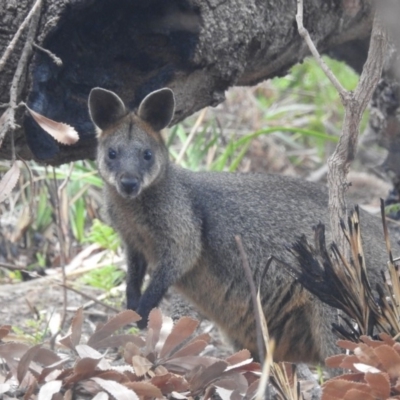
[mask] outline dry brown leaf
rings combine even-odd
[[[38,386],[36,381],[34,379],[31,384],[29,384],[26,391],[24,395],[24,400],[30,400],[35,392],[37,391]]]
[[[251,358],[251,354],[250,353],[247,349],[243,349],[228,357],[224,360],[227,362],[231,365],[233,365],[241,363]]]
[[[78,354],[81,358],[91,358],[97,360],[99,360],[97,367],[102,370],[111,369],[111,365],[110,364],[104,357],[101,353],[89,346],[88,345],[80,344],[75,347],[76,350]]]
[[[158,340],[155,346],[154,350],[157,354],[162,349],[166,340],[171,333],[174,325],[172,318],[167,316],[163,315],[162,320],[162,325],[159,334]],[[152,348],[151,345],[155,343],[155,337],[156,333],[153,329],[149,329],[148,336],[147,334],[146,341],[145,354],[149,354]]]
[[[201,340],[196,340],[183,347],[179,350],[173,354],[171,358],[179,357],[192,356],[200,354],[206,347],[208,344],[208,342]]]
[[[115,370],[105,370],[107,371],[102,371],[98,373],[97,372],[97,377],[107,380],[112,380],[122,384],[124,384],[130,381],[127,376],[123,373],[119,371]]]
[[[242,361],[232,365],[229,365],[226,370],[226,373],[229,374],[248,371],[249,372],[260,372],[261,374],[261,367],[259,363],[257,363],[253,362],[252,358],[248,358],[243,360]]]
[[[132,365],[132,358],[135,356],[139,356],[141,353],[140,348],[138,347],[133,343],[128,343],[124,348],[124,354],[123,354],[125,362],[130,365]]]
[[[193,370],[196,366],[208,367],[222,360],[217,358],[204,356],[186,356],[184,357],[175,357],[170,359],[163,364],[170,372],[179,373],[185,373],[185,371],[189,371]]]
[[[392,347],[393,346],[397,343],[396,342],[391,336],[384,332],[383,332],[379,334],[380,339],[386,344]]]
[[[324,383],[322,387],[322,395],[321,400],[325,400],[325,396],[335,397],[339,399],[343,399],[346,393],[351,389],[355,389],[366,394],[370,393],[370,389],[368,385],[364,383],[354,382],[346,380],[340,379],[331,379]]]
[[[181,376],[175,375],[171,373],[166,373],[168,374],[154,376],[149,382],[159,388],[164,395],[168,395],[174,391],[179,392],[184,392],[188,390],[189,386],[188,382]]]
[[[92,344],[92,347],[96,349],[114,347],[126,346],[129,343],[133,343],[137,346],[142,347],[145,345],[145,341],[140,337],[136,335],[128,334],[123,334],[119,335],[114,335],[109,337],[105,339]]]
[[[64,346],[72,350],[78,345],[81,339],[83,319],[83,311],[82,307],[79,307],[74,316],[71,323],[70,332],[65,336],[58,341]]]
[[[131,310],[125,310],[112,318],[92,335],[88,341],[88,346],[95,346],[97,342],[105,339],[112,335],[115,331],[131,323],[136,322],[140,320],[140,316],[135,312]]]
[[[37,379],[39,383],[43,382],[44,379],[52,372],[58,369],[59,369],[59,367],[68,361],[69,361],[69,357],[64,359],[57,362],[47,366],[44,368],[43,369]]]
[[[23,236],[31,224],[33,219],[31,209],[28,205],[24,206],[18,218],[18,220],[15,226],[14,227],[10,237],[10,241],[14,243],[18,242]]]
[[[248,387],[248,385],[247,381],[243,375],[239,374],[234,374],[236,375],[231,376],[228,378],[219,379],[213,384],[216,386],[223,388],[227,390],[231,390],[232,392],[237,391],[238,391],[243,394],[247,391]]]
[[[160,309],[156,308],[152,309],[149,315],[148,326],[147,324],[148,330],[148,332],[151,332],[151,340],[148,336],[146,339],[146,343],[148,348],[150,352],[154,351],[158,341],[163,321],[163,317]]]
[[[22,355],[28,351],[29,347],[28,345],[21,343],[10,342],[0,345],[0,357],[6,360],[6,362],[10,370],[14,377],[18,376],[17,375],[17,368],[19,363],[19,359],[23,356]]]
[[[84,358],[82,359],[81,359],[75,364],[74,369],[74,373],[78,375],[82,374],[83,375],[88,377],[92,376],[97,366],[101,359],[88,358]]]
[[[139,398],[135,392],[116,382],[112,381],[105,380],[100,378],[93,377],[92,380],[97,383],[100,387],[111,395],[117,400],[139,400]]]
[[[371,373],[367,372],[365,375],[365,380],[369,385],[371,387],[372,393],[376,398],[387,399],[390,395],[390,385],[389,376],[385,373]]]
[[[58,380],[56,380],[48,382],[41,387],[38,394],[37,400],[52,400],[54,394],[58,393],[60,390],[62,386],[62,381]]]
[[[146,382],[130,382],[123,385],[132,390],[139,396],[142,396],[156,398],[163,398],[163,395],[160,389],[154,385],[150,383]]]
[[[2,325],[4,326],[0,326],[0,340],[1,340],[7,336],[11,330],[11,325]]]
[[[81,344],[76,346],[76,351],[81,358],[88,358],[99,359],[103,358],[103,355],[101,353],[94,349],[90,346],[83,344]]]
[[[358,343],[355,343],[348,340],[338,340],[336,343],[338,346],[344,349],[354,351],[354,350],[358,345]]]
[[[174,350],[177,346],[181,344],[192,335],[198,326],[199,322],[189,317],[181,317],[175,324],[170,334],[166,339],[164,344],[160,352],[160,358],[168,357]]]
[[[29,349],[21,358],[18,364],[17,371],[17,379],[19,383],[23,383],[22,382],[25,376],[28,371],[30,364],[33,359],[39,351],[41,346],[41,343],[30,348]]]
[[[345,395],[343,398],[343,400],[375,400],[375,399],[371,394],[357,390],[358,389],[350,389]]]
[[[11,193],[18,181],[20,174],[21,161],[16,160],[13,164],[9,170],[4,174],[0,181],[0,203],[7,199]]]
[[[364,378],[365,374],[360,372],[356,372],[358,373],[348,373],[338,376],[331,378],[330,381],[335,380],[345,380],[353,382],[357,382],[364,383]]]
[[[365,335],[361,335],[360,338],[365,344],[372,348],[375,348],[383,345],[384,343],[380,340],[374,340],[369,337]]]
[[[350,369],[355,372],[358,371],[354,368],[353,364],[359,362],[358,357],[352,354],[351,355],[341,354],[337,354],[337,355],[329,357],[327,357],[325,361],[325,365],[330,368],[341,368]]]
[[[390,346],[385,344],[374,349],[376,355],[380,361],[385,371],[388,372],[391,378],[396,378],[400,377],[400,355]]]
[[[258,379],[251,383],[247,390],[245,397],[247,399],[253,399],[255,396],[258,390],[259,384],[260,384],[260,380]]]
[[[191,347],[193,343],[198,342],[205,342],[208,344],[211,338],[209,334],[205,333],[204,333],[195,337],[190,340],[180,349],[175,353],[173,354],[173,358],[178,357],[190,355],[196,355],[200,353],[196,353],[196,347],[198,346]],[[190,352],[190,349],[194,350],[192,351],[194,352]],[[189,348],[186,350],[184,349]]]
[[[198,395],[204,391],[210,384],[218,379],[225,370],[229,364],[225,361],[220,360],[205,368],[201,368],[197,367],[197,372],[189,379],[190,390],[193,395]]]
[[[354,363],[358,363],[359,361],[356,355],[352,354],[345,356],[341,364],[340,363],[340,368],[347,369],[349,369],[354,372],[359,372],[359,370],[358,369],[354,367]]]
[[[44,348],[40,348],[33,359],[33,361],[37,362],[45,366],[49,366],[57,362],[62,360],[61,357],[56,354],[56,353],[49,349]]]
[[[134,368],[136,375],[140,377],[145,375],[153,366],[153,365],[147,358],[137,355],[136,355],[132,357],[132,367]]]
[[[75,143],[79,140],[79,136],[76,130],[72,127],[70,125],[52,120],[34,111],[27,106],[26,107],[32,117],[38,124],[41,128],[49,134],[58,142],[65,145],[71,145]]]
[[[261,366],[260,364],[256,362],[252,362],[248,363],[247,362],[243,362],[243,363],[235,365],[236,366],[229,366],[224,374],[229,374],[232,372],[236,372],[245,373],[250,371],[251,375],[246,375],[247,379],[251,379],[252,381],[257,378],[254,378],[255,375],[259,377],[262,372]]]
[[[164,375],[169,373],[169,371],[162,365],[158,365],[154,370],[154,375],[152,376],[157,375]]]
[[[341,364],[346,356],[345,354],[337,354],[339,355],[334,355],[326,358],[325,361],[325,365],[330,368],[339,368]]]
[[[73,347],[79,345],[80,340],[82,331],[83,319],[83,309],[81,306],[76,312],[71,323],[71,333],[70,340]]]
[[[361,362],[377,368],[380,363],[380,362],[375,353],[373,349],[367,345],[363,343],[359,343],[359,346],[354,350],[354,354],[357,356],[360,361]]]

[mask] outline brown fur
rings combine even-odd
[[[170,163],[167,151],[158,130],[168,124],[173,114],[174,102],[172,93],[166,89],[150,94],[142,103],[137,113],[128,114],[115,94],[94,88],[89,103],[90,111],[95,124],[105,131],[99,135],[98,160],[99,170],[105,182],[105,206],[109,221],[119,233],[126,246],[128,266],[127,295],[128,307],[137,310],[146,321],[151,309],[157,305],[172,284],[207,316],[216,322],[238,348],[248,348],[253,355],[257,355],[254,313],[248,283],[244,274],[234,237],[240,234],[250,263],[255,284],[261,288],[261,300],[271,336],[276,340],[275,360],[315,363],[321,362],[335,351],[335,338],[331,330],[331,324],[336,321],[336,311],[321,303],[290,278],[280,266],[272,264],[264,279],[260,282],[262,272],[271,254],[292,263],[294,257],[286,249],[301,233],[312,236],[312,226],[321,221],[329,228],[327,191],[315,184],[287,177],[269,175],[191,172]],[[379,268],[386,260],[380,224],[368,215],[362,214],[361,223],[365,238],[370,278],[375,282],[379,280]],[[151,281],[142,295],[141,288],[145,271],[151,272]],[[134,181],[134,189],[124,187],[122,175]],[[147,164],[142,160],[150,149],[154,159]],[[118,149],[116,159],[110,160],[110,149]],[[114,110],[108,118],[98,110]]]

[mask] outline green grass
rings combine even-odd
[[[108,291],[122,282],[125,275],[123,271],[119,269],[112,265],[108,265],[91,271],[85,274],[80,278],[80,282],[81,282],[90,286]]]
[[[236,171],[239,167],[249,148],[252,140],[264,135],[273,135],[281,141],[299,149],[314,149],[323,164],[329,155],[328,150],[333,147],[328,144],[337,142],[341,129],[344,113],[338,93],[313,58],[308,58],[301,64],[294,67],[286,77],[270,80],[270,89],[267,94],[262,90],[256,90],[257,107],[262,113],[262,129],[242,135],[234,134],[229,137],[227,143],[223,141],[215,120],[208,121],[198,133],[187,149],[186,153],[180,164],[184,167],[197,171],[207,169],[219,171]],[[194,122],[192,118],[190,123],[185,122],[177,125],[172,129],[167,141],[173,161],[177,159],[180,147],[185,143]],[[352,90],[356,87],[358,80],[358,75],[349,67],[343,63],[324,57],[326,62],[347,90]],[[217,149],[213,162],[208,165],[205,161],[210,150],[214,145]],[[366,113],[361,124],[361,130],[365,129],[368,117]],[[299,163],[296,157],[292,157],[291,160],[295,166]]]
[[[117,251],[121,244],[119,237],[115,231],[111,227],[97,219],[94,219],[86,240],[87,242],[91,243],[95,243],[99,244],[102,248],[107,249],[113,252]]]

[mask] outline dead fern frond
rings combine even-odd
[[[377,285],[376,290],[378,295],[376,300],[367,275],[366,262],[362,246],[359,211],[357,206],[348,219],[347,225],[342,221],[341,226],[350,248],[350,260],[345,259],[335,243],[333,243],[328,251],[326,245],[324,225],[320,223],[314,229],[314,246],[310,245],[304,235],[289,249],[297,260],[297,267],[292,266],[280,261],[303,286],[322,301],[331,306],[342,310],[345,314],[340,324],[335,324],[334,328],[341,337],[357,342],[362,334],[371,336],[376,332],[384,332],[393,336],[400,332],[399,316],[400,312],[400,286],[398,272],[394,264],[390,249],[390,244],[384,214],[382,212],[385,238],[387,245],[389,262],[388,266],[392,284],[388,284],[386,280],[382,277],[382,283]],[[355,321],[356,328],[346,316]]]

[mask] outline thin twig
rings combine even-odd
[[[64,237],[61,226],[62,221],[61,214],[60,205],[60,201],[56,176],[55,169],[53,166],[53,176],[55,187],[55,199],[56,203],[55,206],[57,218],[57,227],[58,237],[60,244],[60,260],[62,275],[62,279],[63,285],[66,286],[66,275],[65,271],[66,261],[64,251]],[[64,287],[63,292],[63,314],[60,325],[61,330],[66,320],[67,310],[67,291],[65,287]]]
[[[32,53],[32,44],[34,40],[39,22],[40,18],[40,13],[42,2],[42,0],[37,0],[37,1],[31,11],[32,13],[30,17],[30,23],[26,41],[13,78],[10,89],[10,97],[9,106],[2,117],[4,117],[4,124],[0,128],[0,148],[5,136],[10,129],[12,134],[17,127],[15,123],[15,111],[18,106],[17,104],[21,89],[21,81],[24,77],[28,65],[28,61]],[[16,159],[14,144],[14,138],[12,135],[12,160]]]
[[[196,134],[198,129],[203,121],[205,116],[207,112],[207,108],[204,108],[201,112],[190,132],[190,133],[183,146],[175,162],[175,163],[179,165],[183,158],[190,144],[193,140]]]
[[[382,72],[386,49],[386,37],[381,23],[380,23],[378,15],[375,15],[371,36],[369,52],[367,60],[357,86],[354,92],[349,92],[350,95],[349,100],[345,107],[345,114],[342,127],[342,132],[337,146],[334,152],[328,160],[328,183],[330,192],[329,199],[329,205],[332,231],[334,240],[339,246],[345,256],[348,254],[339,221],[346,214],[346,206],[345,193],[348,187],[347,176],[351,163],[355,156],[361,119],[366,107],[371,99]]]
[[[40,9],[42,0],[37,0],[29,12],[22,24],[21,24],[13,38],[7,47],[3,55],[0,60],[0,73],[2,71],[7,60],[14,48],[20,36],[32,17],[36,14],[36,12]]]
[[[374,18],[368,57],[363,69],[358,85],[354,92],[346,91],[334,75],[323,61],[310,36],[303,24],[303,0],[297,0],[297,12],[296,17],[299,33],[305,40],[311,52],[321,68],[337,90],[345,109],[345,115],[342,127],[342,132],[337,146],[334,152],[328,160],[329,211],[333,238],[345,256],[349,255],[342,230],[340,228],[340,219],[346,215],[346,206],[345,193],[348,187],[347,176],[350,165],[355,155],[361,119],[366,107],[372,96],[381,75],[386,47],[386,35],[376,13]]]
[[[367,59],[365,63],[357,86],[354,92],[354,98],[358,101],[360,108],[364,111],[371,99],[377,85],[381,77],[385,56],[387,44],[387,37],[385,29],[382,24],[381,18],[377,10],[374,16],[369,49]]]
[[[257,344],[260,362],[263,363],[265,359],[265,355],[264,348],[265,348],[264,343],[262,332],[261,322],[260,315],[263,311],[259,309],[258,305],[256,289],[251,271],[246,253],[244,249],[242,241],[240,236],[235,236],[235,238],[242,262],[242,265],[247,279],[250,287],[250,291],[253,305],[255,318],[256,328]]]
[[[31,168],[29,166],[25,160],[20,157],[18,157],[20,161],[24,164],[28,172],[29,176],[29,185],[31,190],[29,202],[28,208],[29,206],[29,214],[30,218],[33,218],[35,214],[34,213],[36,209],[36,201],[37,203],[36,196],[36,186]],[[21,189],[20,187],[21,193],[24,189],[24,185],[21,185]]]
[[[28,271],[26,267],[22,267],[7,263],[3,262],[0,262],[0,268],[4,268],[9,270],[12,271],[23,271],[30,272],[32,271]]]
[[[348,93],[343,87],[339,81],[329,68],[320,55],[310,36],[308,30],[304,27],[303,22],[303,0],[297,0],[297,9],[296,20],[298,28],[299,33],[304,39],[310,51],[328,78],[337,90],[341,98],[343,105],[347,102],[348,97]]]
[[[53,62],[59,67],[61,67],[63,64],[62,59],[57,56],[49,50],[44,48],[41,46],[35,43],[32,43],[33,47],[42,52],[48,55]]]
[[[119,313],[121,310],[107,304],[100,300],[95,297],[88,294],[80,291],[70,286],[65,284],[63,284],[59,285],[66,289],[70,290],[82,296],[83,297],[88,299],[114,312]]]

